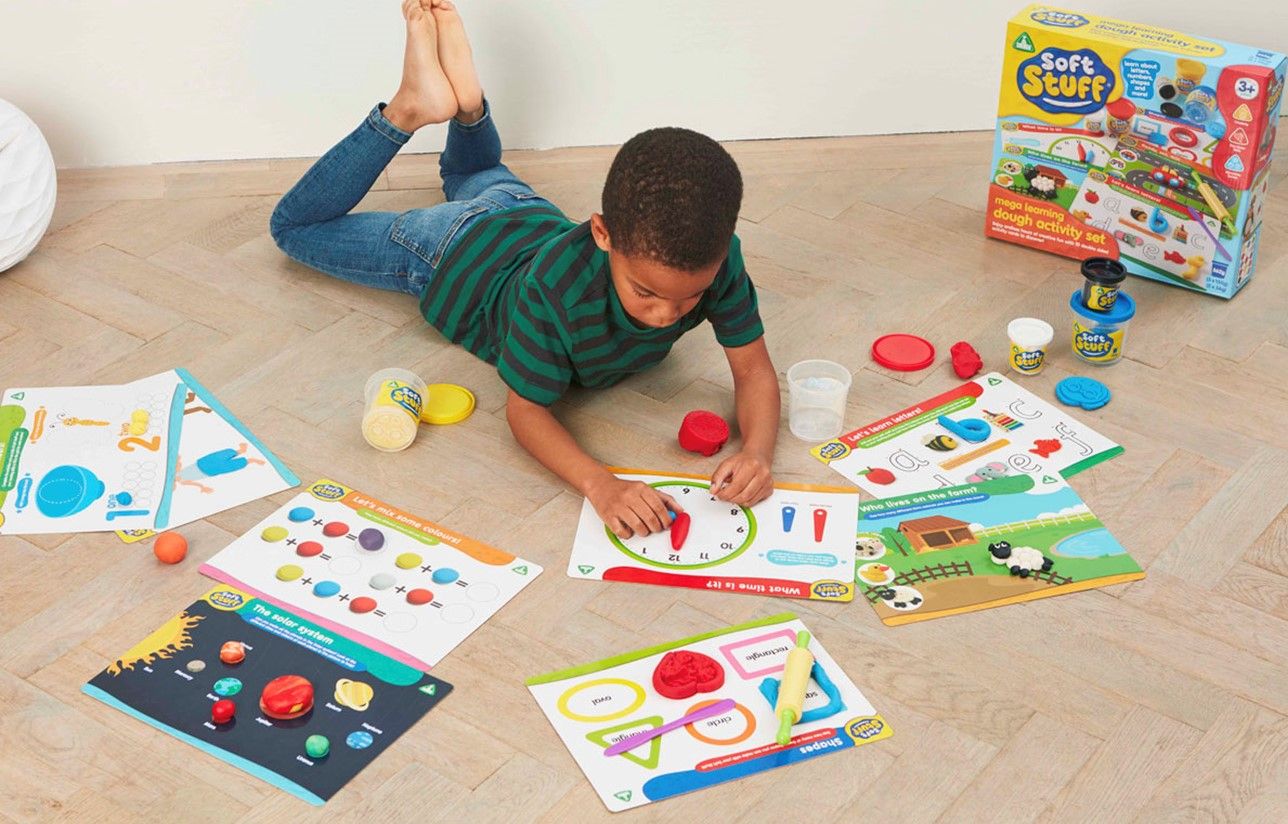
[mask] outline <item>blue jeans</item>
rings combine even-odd
[[[485,215],[508,208],[545,201],[501,163],[501,143],[486,101],[484,117],[470,126],[450,121],[446,146],[439,159],[446,203],[402,212],[349,212],[363,197],[411,134],[398,128],[382,115],[383,104],[374,108],[361,125],[319,159],[277,205],[270,219],[270,233],[280,249],[293,259],[332,276],[367,286],[419,295],[432,276],[455,238]]]

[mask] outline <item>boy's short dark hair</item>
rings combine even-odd
[[[737,164],[724,148],[709,137],[685,128],[666,127],[648,130],[631,138],[618,152],[609,171],[602,194],[603,217],[614,249],[624,254],[644,256],[666,266],[691,272],[726,257],[741,204],[742,180]]]

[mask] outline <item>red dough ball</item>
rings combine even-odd
[[[652,679],[655,690],[664,697],[675,699],[689,698],[699,692],[710,692],[720,688],[724,682],[724,670],[715,660],[703,654],[685,650],[677,650],[665,654],[655,668]]]
[[[176,532],[171,531],[162,533],[156,537],[153,546],[153,553],[159,561],[166,564],[177,564],[184,560],[188,548],[188,544],[184,536]]]
[[[685,415],[678,434],[678,440],[681,447],[686,450],[708,456],[715,454],[729,438],[730,432],[728,424],[717,414],[705,410],[694,410]]]
[[[211,712],[211,719],[214,724],[224,724],[229,722],[235,717],[236,709],[235,702],[229,698],[224,698],[217,701],[212,705]]]
[[[266,684],[260,695],[260,710],[268,717],[283,720],[293,719],[303,715],[312,709],[314,701],[314,692],[312,684],[303,676],[291,674],[277,677]]]
[[[961,379],[968,379],[975,376],[982,368],[982,360],[979,354],[968,342],[960,341],[951,346],[950,352],[952,365],[955,372]]]

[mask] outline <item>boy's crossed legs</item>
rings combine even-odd
[[[289,257],[333,276],[374,287],[419,295],[453,240],[471,222],[489,213],[527,203],[546,203],[501,163],[501,143],[477,77],[463,24],[450,0],[404,0],[402,8],[408,26],[402,83],[388,105],[376,107],[358,128],[320,158],[278,204],[269,224],[275,242]],[[447,203],[405,212],[350,212],[366,194],[393,157],[419,127],[450,120],[447,142],[439,162]]]

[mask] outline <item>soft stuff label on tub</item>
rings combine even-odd
[[[1107,332],[1083,325],[1079,320],[1075,320],[1073,326],[1072,348],[1076,354],[1086,360],[1096,362],[1111,362],[1117,360],[1122,351],[1123,331],[1119,329]]]

